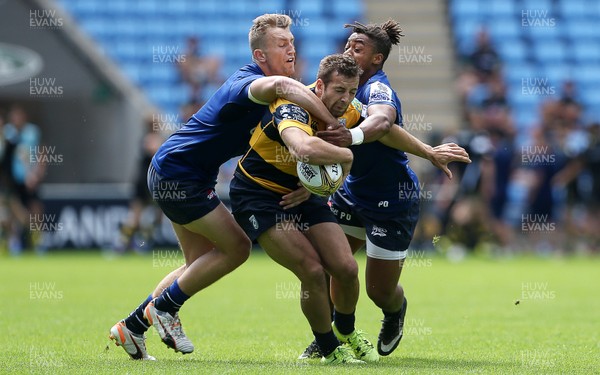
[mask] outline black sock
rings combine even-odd
[[[128,329],[134,333],[140,335],[144,334],[149,328],[148,322],[144,319],[143,314],[145,308],[152,299],[152,295],[149,295],[146,300],[145,300],[133,311],[130,314],[124,321]]]
[[[328,333],[318,333],[314,331],[313,332],[316,341],[323,356],[327,356],[333,352],[340,344],[337,338],[331,329]]]
[[[334,309],[334,319],[335,325],[338,331],[343,335],[347,335],[353,332],[355,328],[355,316],[354,312],[350,314],[345,314],[341,313]]]

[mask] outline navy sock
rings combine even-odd
[[[156,299],[155,304],[156,309],[170,313],[172,315],[179,311],[180,308],[186,300],[190,298],[190,296],[186,295],[180,288],[176,279],[171,286],[163,291],[160,296]]]
[[[350,314],[345,314],[341,313],[334,309],[334,317],[335,325],[340,334],[347,335],[353,332],[355,328],[355,316],[354,312]]]
[[[316,341],[323,356],[327,356],[333,352],[340,344],[337,338],[331,329],[328,333],[318,333],[314,331],[313,332]]]
[[[399,319],[402,311],[402,309],[398,310],[400,311],[395,312],[391,312],[383,310],[382,311],[384,315],[384,317],[389,318],[387,319],[397,320]]]
[[[143,316],[144,309],[152,299],[152,295],[149,295],[135,310],[131,312],[129,316],[124,320],[126,325],[129,330],[136,334],[141,335],[145,333],[149,329],[149,325]]]

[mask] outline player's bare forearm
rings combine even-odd
[[[403,128],[399,126],[393,126],[387,134],[378,140],[387,146],[430,160],[432,146],[426,144],[408,132]]]
[[[261,102],[270,103],[274,101],[278,98],[282,98],[288,100],[297,104],[308,111],[317,119],[326,124],[337,124],[337,120],[331,114],[319,98],[310,90],[300,82],[288,77],[280,76],[261,77],[250,84],[250,92],[253,97]]]
[[[321,100],[309,89],[304,85],[298,81],[291,79],[284,80],[279,80],[277,89],[278,97],[282,98],[297,104],[308,111],[313,116],[318,120],[326,124],[336,124],[337,121],[325,106]]]
[[[452,174],[447,165],[452,162],[459,162],[470,163],[471,161],[468,154],[465,149],[453,143],[447,143],[433,147],[421,141],[408,132],[404,129],[398,126],[394,126],[387,135],[380,139],[381,142],[390,147],[395,148],[428,160],[436,167],[442,170],[450,178],[452,178]]]
[[[292,155],[298,160],[312,164],[322,165],[327,164],[352,162],[353,158],[353,154],[349,149],[336,146],[328,143],[317,137],[310,136],[302,130],[291,127],[282,131],[281,135],[284,142]]]

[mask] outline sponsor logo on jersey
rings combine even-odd
[[[375,225],[373,225],[371,235],[376,236],[384,237],[387,236],[387,230],[384,228],[379,227]]]
[[[293,120],[299,122],[303,124],[309,124],[309,117],[307,112],[299,106],[295,105],[285,104],[281,104],[283,105],[278,106],[275,112],[276,116],[284,120]]]
[[[392,96],[392,92],[391,88],[378,81],[370,85],[369,103],[376,102],[393,102]]]

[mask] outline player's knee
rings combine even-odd
[[[306,261],[302,263],[302,267],[298,275],[301,282],[305,285],[309,286],[313,286],[322,284],[326,284],[326,274],[324,269],[320,263],[315,261]]]
[[[354,282],[358,277],[358,266],[354,258],[351,255],[347,260],[339,262],[334,269],[331,270],[331,276],[337,280],[337,281],[345,284]]]
[[[234,249],[231,253],[231,257],[235,264],[239,266],[245,262],[249,258],[251,250],[252,244],[251,240],[245,236],[239,238],[236,242]]]

